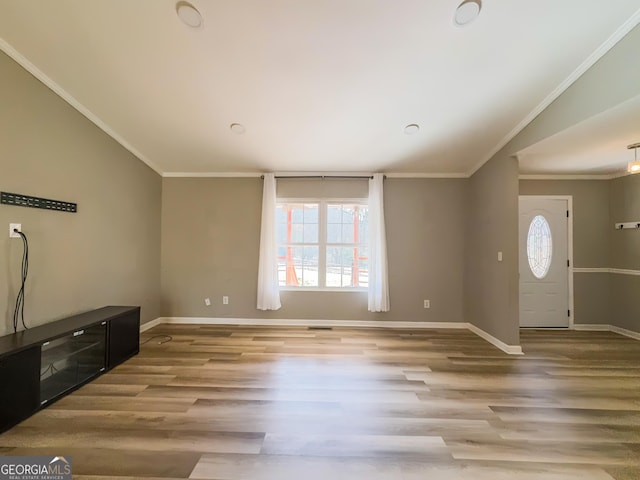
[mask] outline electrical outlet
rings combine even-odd
[[[498,251],[497,258],[499,262],[502,262],[503,258],[503,253],[502,251]]]
[[[20,238],[20,235],[13,230],[16,229],[20,232],[22,231],[21,228],[21,224],[15,223],[10,223],[9,228],[9,233],[10,238]]]
[[[430,300],[426,299],[424,301],[424,308],[426,309],[430,308]]]
[[[205,297],[204,302],[206,306],[210,306],[211,304],[210,298],[206,298]]]
[[[227,296],[223,296],[222,298],[223,302],[222,302],[224,305],[228,305],[229,303],[229,297]]]

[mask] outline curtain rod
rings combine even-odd
[[[363,176],[352,175],[354,176],[346,175],[307,175],[277,176],[277,175],[273,178],[280,179],[301,179],[314,178],[323,179],[328,178],[351,179],[371,179],[375,178],[371,175]],[[260,178],[264,180],[264,175],[261,175]],[[387,178],[385,174],[383,178]]]

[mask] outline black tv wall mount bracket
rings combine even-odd
[[[49,199],[18,194],[6,192],[0,192],[0,204],[26,207],[73,213],[77,213],[77,204],[75,203]]]

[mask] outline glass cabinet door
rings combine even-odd
[[[79,330],[69,335],[52,340],[43,344],[41,348],[40,383],[40,398],[42,405],[65,392],[90,379],[105,369],[106,351],[106,321],[102,324]]]

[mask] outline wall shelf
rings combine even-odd
[[[626,229],[636,229],[640,228],[640,221],[636,221],[634,222],[630,222],[616,223],[615,225],[615,229],[619,230]]]

